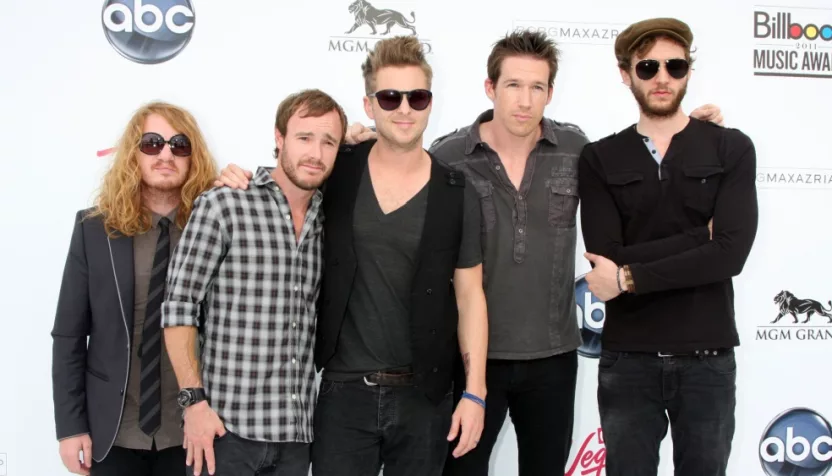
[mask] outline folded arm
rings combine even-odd
[[[581,201],[581,226],[586,250],[591,253],[605,257],[620,265],[643,262],[649,262],[672,256],[697,247],[708,242],[710,238],[710,232],[707,226],[689,229],[682,233],[656,240],[629,245],[624,244],[621,218],[614,199],[596,166],[597,161],[590,147],[585,147],[579,161],[579,194]]]
[[[741,273],[755,240],[758,224],[758,208],[756,188],[756,155],[754,145],[746,137],[726,159],[726,171],[716,197],[713,221],[713,239],[707,243],[681,253],[651,262],[634,263],[629,266],[637,294],[704,285],[729,279]]]

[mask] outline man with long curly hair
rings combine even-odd
[[[186,468],[181,415],[176,401],[180,388],[165,349],[160,317],[168,260],[191,213],[195,198],[211,186],[218,170],[193,115],[182,108],[162,102],[153,102],[138,109],[129,121],[116,148],[112,166],[106,173],[94,207],[77,213],[62,282],[53,330],[53,390],[56,431],[63,463],[71,473],[90,475],[181,475]]]

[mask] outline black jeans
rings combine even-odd
[[[454,441],[450,446],[444,476],[488,476],[490,455],[509,411],[517,439],[520,476],[548,476],[564,474],[570,453],[574,416],[574,404],[578,362],[576,351],[545,358],[525,361],[488,360],[486,370],[487,396],[484,429],[478,445],[470,452],[457,459],[451,453],[459,441]],[[455,402],[459,400],[464,382],[464,374],[457,372]],[[458,384],[461,378],[463,385]]]
[[[660,357],[655,354],[602,352],[599,364],[598,402],[607,455],[607,476],[644,476],[657,475],[660,445],[670,424],[673,447],[673,457],[676,476],[725,476],[735,425],[736,364],[733,349],[690,356]]]
[[[90,475],[95,476],[182,476],[186,468],[186,453],[180,444],[163,450],[139,450],[113,446],[105,458],[99,463],[93,462]]]
[[[312,472],[314,476],[377,476],[383,464],[385,476],[440,476],[447,451],[452,411],[452,395],[450,391],[438,406],[433,404],[420,389],[409,386],[368,386],[363,380],[343,382],[322,379],[314,418],[315,438],[312,453]]]
[[[255,441],[242,438],[227,430],[223,436],[215,439],[213,445],[215,456],[216,471],[213,476],[308,476],[310,461],[311,443],[274,443]],[[203,461],[201,476],[209,476],[207,464]],[[192,466],[188,471],[187,476],[194,474]]]

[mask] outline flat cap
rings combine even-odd
[[[641,40],[649,35],[664,34],[676,39],[689,49],[693,40],[693,35],[688,25],[682,21],[672,18],[654,18],[641,21],[633,24],[629,26],[618,35],[615,44],[615,52],[616,58],[620,60],[629,56],[632,51]]]

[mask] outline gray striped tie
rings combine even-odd
[[[161,305],[164,299],[165,284],[170,252],[169,219],[162,217],[159,222],[160,234],[158,238],[150,281],[145,320],[143,328],[141,348],[140,406],[139,425],[143,432],[152,436],[159,429],[161,422],[161,378],[160,367],[162,348]]]

